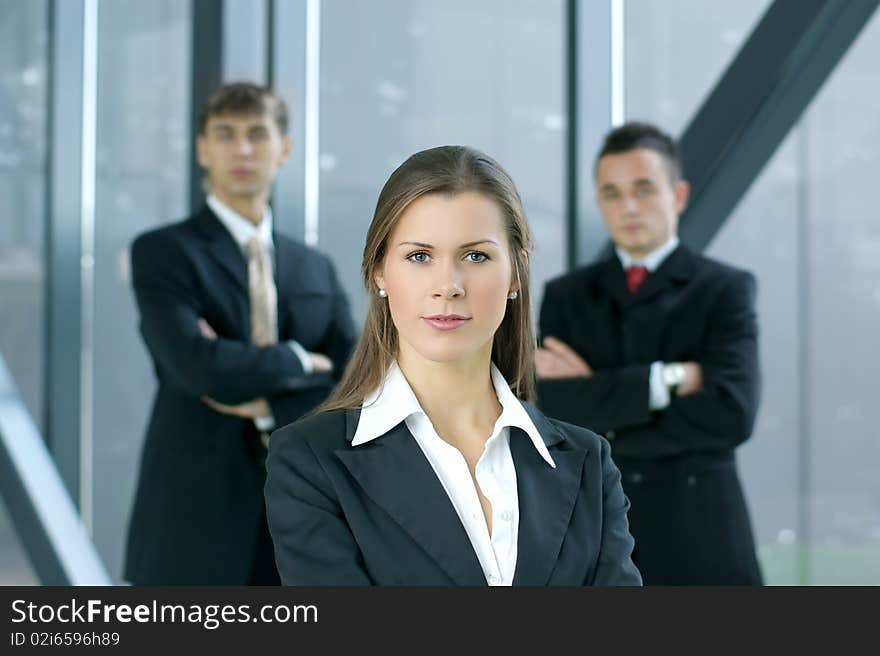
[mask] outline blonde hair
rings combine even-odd
[[[529,290],[529,257],[532,247],[532,238],[519,195],[509,174],[492,158],[472,148],[461,146],[443,146],[421,151],[411,156],[393,172],[381,191],[367,235],[361,270],[364,283],[370,298],[364,330],[340,382],[331,395],[315,412],[360,408],[365,398],[381,385],[393,360],[397,357],[397,334],[386,299],[379,297],[373,273],[385,257],[387,241],[407,207],[421,196],[434,193],[454,195],[469,191],[481,193],[495,201],[502,211],[519,298],[509,302],[506,313],[493,339],[492,359],[518,398],[530,401],[534,399],[535,378],[533,356],[536,344],[532,326]]]

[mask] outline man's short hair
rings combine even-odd
[[[273,117],[279,130],[282,135],[286,134],[288,129],[288,110],[284,101],[273,93],[269,88],[246,82],[223,84],[210,96],[201,109],[198,122],[198,131],[200,135],[204,135],[207,124],[211,117],[223,115],[262,115],[268,113]]]
[[[598,162],[604,155],[628,152],[638,148],[646,148],[659,153],[667,164],[671,179],[674,183],[682,177],[682,166],[680,149],[675,140],[656,126],[648,123],[632,121],[624,124],[612,130],[607,134],[594,164],[594,177],[598,169]]]

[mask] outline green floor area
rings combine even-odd
[[[759,556],[767,585],[880,585],[880,544],[856,546],[830,545],[813,546],[773,544],[759,546]],[[802,579],[799,570],[803,565],[806,572]],[[803,557],[805,565],[800,564]]]

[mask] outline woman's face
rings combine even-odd
[[[385,256],[376,272],[375,282],[386,291],[391,315],[398,332],[402,358],[416,355],[433,362],[453,362],[491,354],[492,339],[504,316],[509,292],[515,289],[508,242],[501,210],[493,200],[478,192],[464,192],[453,196],[435,193],[425,195],[412,202],[402,215],[389,237]]]

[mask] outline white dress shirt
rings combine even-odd
[[[205,201],[231,235],[247,259],[247,246],[251,239],[256,236],[267,251],[271,260],[274,255],[273,224],[273,217],[271,209],[268,205],[258,226],[254,224],[226,205],[211,193]],[[304,371],[307,375],[312,372],[312,365],[311,358],[305,348],[294,340],[288,340],[287,343],[297,356],[302,365]],[[262,433],[273,429],[275,425],[274,418],[270,416],[259,417],[254,420],[256,426]]]
[[[632,266],[644,266],[650,273],[654,272],[679,245],[679,238],[674,234],[669,240],[639,261],[617,246],[616,252],[624,270]],[[660,410],[666,408],[671,402],[669,389],[663,380],[662,372],[665,363],[661,361],[656,361],[651,364],[649,379],[649,409],[654,410]]]
[[[482,492],[492,505],[492,532],[490,536],[476,488],[462,453],[439,436],[418,401],[402,371],[395,361],[390,368],[383,385],[364,401],[352,446],[358,446],[380,437],[403,421],[433,468],[463,525],[490,586],[511,586],[516,566],[519,519],[519,509],[516,473],[509,445],[509,427],[519,427],[529,436],[531,443],[548,465],[555,468],[555,464],[535,425],[495,365],[491,364],[491,379],[502,411],[495,424],[475,468],[476,478]]]

